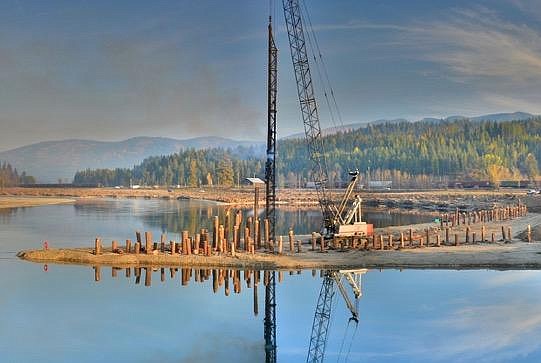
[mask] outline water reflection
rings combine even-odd
[[[153,279],[159,276],[160,284],[168,281],[176,283],[183,287],[187,287],[191,281],[195,284],[206,284],[216,295],[221,289],[225,297],[243,292],[252,293],[252,312],[254,317],[259,316],[259,286],[263,284],[265,296],[264,303],[265,318],[264,323],[265,339],[271,333],[276,341],[276,332],[279,328],[279,324],[275,320],[273,309],[276,303],[275,296],[270,297],[268,293],[274,294],[274,275],[278,276],[277,282],[282,283],[285,276],[297,276],[302,274],[302,270],[293,270],[285,271],[217,268],[150,267],[103,267],[98,265],[92,267],[94,275],[94,281],[99,283],[102,279],[102,270],[111,270],[111,278],[116,279],[123,273],[125,278],[135,285],[139,285],[144,277],[144,286],[151,287]],[[307,357],[307,362],[323,362],[335,292],[338,290],[344,303],[351,315],[347,322],[348,328],[351,323],[356,330],[359,319],[359,300],[362,295],[361,276],[369,270],[311,270],[312,277],[320,276],[322,283],[320,293],[316,304]],[[267,343],[264,348],[267,356],[266,361],[276,361],[276,345],[270,349]],[[269,360],[269,355],[275,359]],[[274,330],[269,332],[269,327]],[[354,335],[349,340],[353,341]]]
[[[184,230],[195,233],[202,228],[211,229],[213,216],[218,216],[220,220],[224,220],[226,214],[233,216],[240,211],[243,221],[253,215],[253,209],[248,207],[238,209],[227,206],[223,206],[210,202],[186,200],[102,200],[97,201],[77,203],[74,207],[77,214],[81,216],[96,215],[103,219],[121,219],[128,214],[142,220],[146,227],[159,229],[163,233],[179,233]],[[286,234],[291,227],[298,234],[309,234],[320,229],[321,217],[321,212],[319,208],[277,208],[277,234]],[[386,211],[374,209],[363,209],[363,218],[377,228],[395,225],[403,225],[430,222],[433,218],[432,216],[415,214],[410,212],[406,213],[395,211]],[[258,216],[263,220],[264,216],[264,209],[260,208]]]

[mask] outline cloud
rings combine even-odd
[[[510,360],[514,357],[528,354],[541,348],[541,343],[538,338],[541,333],[541,305],[534,301],[518,301],[514,300],[501,303],[482,306],[472,306],[459,309],[452,313],[448,317],[438,321],[434,324],[441,329],[447,329],[450,336],[453,336],[452,343],[448,341],[434,342],[435,352],[435,358],[445,360],[454,358],[462,360],[495,361],[503,361]]]

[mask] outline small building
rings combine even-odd
[[[265,181],[262,180],[262,179],[255,177],[247,177],[249,178],[245,178],[245,182],[246,180],[247,184],[252,185],[255,187],[259,187],[265,185]]]

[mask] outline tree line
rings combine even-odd
[[[348,181],[347,171],[358,169],[364,182],[371,180],[392,180],[394,185],[403,187],[444,185],[450,180],[487,180],[496,185],[502,180],[536,180],[538,176],[538,161],[541,157],[541,117],[522,121],[493,122],[489,121],[473,122],[467,119],[435,123],[423,122],[406,122],[371,125],[358,129],[323,136],[330,186],[341,186]],[[105,186],[138,184],[147,185],[219,185],[232,186],[248,176],[264,176],[264,156],[256,153],[250,153],[241,147],[234,149],[185,150],[173,155],[150,157],[132,169],[103,169],[78,171],[74,179],[74,184],[100,184]],[[310,160],[304,139],[288,139],[278,141],[277,176],[279,186],[303,186],[309,181]]]
[[[20,175],[16,168],[12,167],[12,165],[6,162],[2,162],[4,163],[0,163],[0,188],[6,187],[10,187],[28,184],[35,184],[35,178],[28,175],[23,171]]]

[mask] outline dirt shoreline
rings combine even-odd
[[[452,245],[408,248],[402,249],[396,248],[384,250],[351,250],[343,252],[332,250],[325,252],[310,251],[308,236],[296,236],[304,241],[302,253],[286,253],[280,255],[258,252],[252,255],[244,252],[237,253],[236,257],[222,256],[171,255],[167,253],[149,254],[118,254],[106,249],[102,255],[94,255],[91,248],[54,249],[21,251],[18,255],[21,259],[41,263],[65,263],[81,265],[101,265],[119,267],[133,267],[137,266],[156,267],[220,267],[266,269],[340,269],[363,268],[419,268],[442,269],[541,269],[541,242],[526,243],[517,238],[529,225],[536,226],[541,225],[541,214],[530,213],[526,216],[512,220],[493,222],[484,224],[488,237],[492,233],[498,233],[502,226],[511,228],[513,238],[504,240],[498,238],[494,244],[489,242],[462,244],[465,226],[459,226],[452,229],[452,234],[461,234],[461,245],[457,246]],[[439,229],[435,222],[417,225],[393,227],[388,227],[376,230],[378,234],[385,235],[403,232],[411,228],[420,233],[429,228]],[[480,233],[481,224],[470,226],[470,231]]]
[[[44,197],[18,197],[4,196],[0,196],[0,209],[5,208],[33,207],[46,205],[67,204],[75,203],[77,201],[74,199],[66,198]]]

